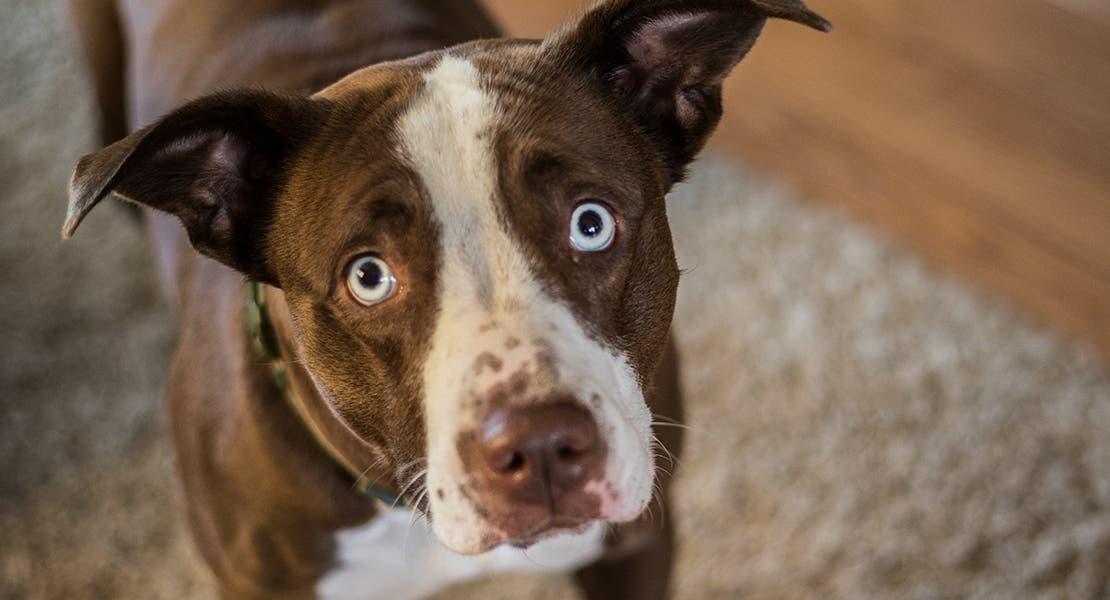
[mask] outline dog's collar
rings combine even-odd
[[[303,409],[296,400],[290,398],[293,394],[284,360],[280,353],[275,330],[267,312],[264,287],[260,282],[248,281],[246,293],[246,324],[251,345],[255,353],[266,361],[272,382],[276,389],[289,400],[294,409],[304,418]],[[402,497],[389,490],[366,481],[364,477],[357,477],[356,488],[362,493],[391,507],[406,507]],[[313,436],[329,456],[345,467],[345,462],[336,456],[330,445],[319,438],[314,427],[308,425]]]

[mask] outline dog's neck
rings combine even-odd
[[[245,321],[252,348],[258,359],[266,363],[270,376],[270,383],[291,407],[309,433],[327,455],[354,479],[353,487],[371,499],[376,500],[391,508],[406,506],[402,493],[389,473],[378,468],[374,453],[358,435],[352,431],[331,408],[326,399],[321,397],[309,375],[294,361],[287,360],[292,339],[283,338],[271,317],[271,303],[283,303],[278,290],[252,280],[246,284]]]

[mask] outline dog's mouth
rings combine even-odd
[[[525,533],[506,540],[502,544],[525,550],[542,541],[555,537],[566,535],[576,535],[586,531],[597,521],[590,519],[582,519],[560,516],[554,516]]]
[[[597,523],[607,521],[601,512],[600,504],[587,502],[557,503],[550,498],[541,505],[508,501],[502,498],[474,495],[474,489],[465,489],[466,498],[475,506],[482,506],[487,529],[476,552],[482,553],[500,546],[507,546],[526,549],[551,538],[582,533]]]

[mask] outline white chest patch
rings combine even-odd
[[[503,546],[481,555],[467,556],[456,554],[438,542],[423,520],[413,523],[412,513],[407,510],[390,510],[383,513],[364,527],[340,532],[336,539],[336,568],[325,576],[317,586],[318,597],[330,600],[417,599],[426,597],[451,584],[480,577],[509,572],[558,572],[572,570],[590,563],[600,556],[603,547],[604,525],[596,524],[582,534],[561,536],[545,540],[526,550]]]

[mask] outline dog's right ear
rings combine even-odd
[[[172,214],[181,220],[195,249],[259,281],[275,283],[264,258],[265,237],[276,197],[284,182],[290,160],[321,126],[327,112],[324,101],[257,91],[238,91],[212,95],[189,103],[150,126],[80,160],[72,176],[67,214],[61,235],[70,237],[87,214],[105,197],[113,193],[131,202]]]

